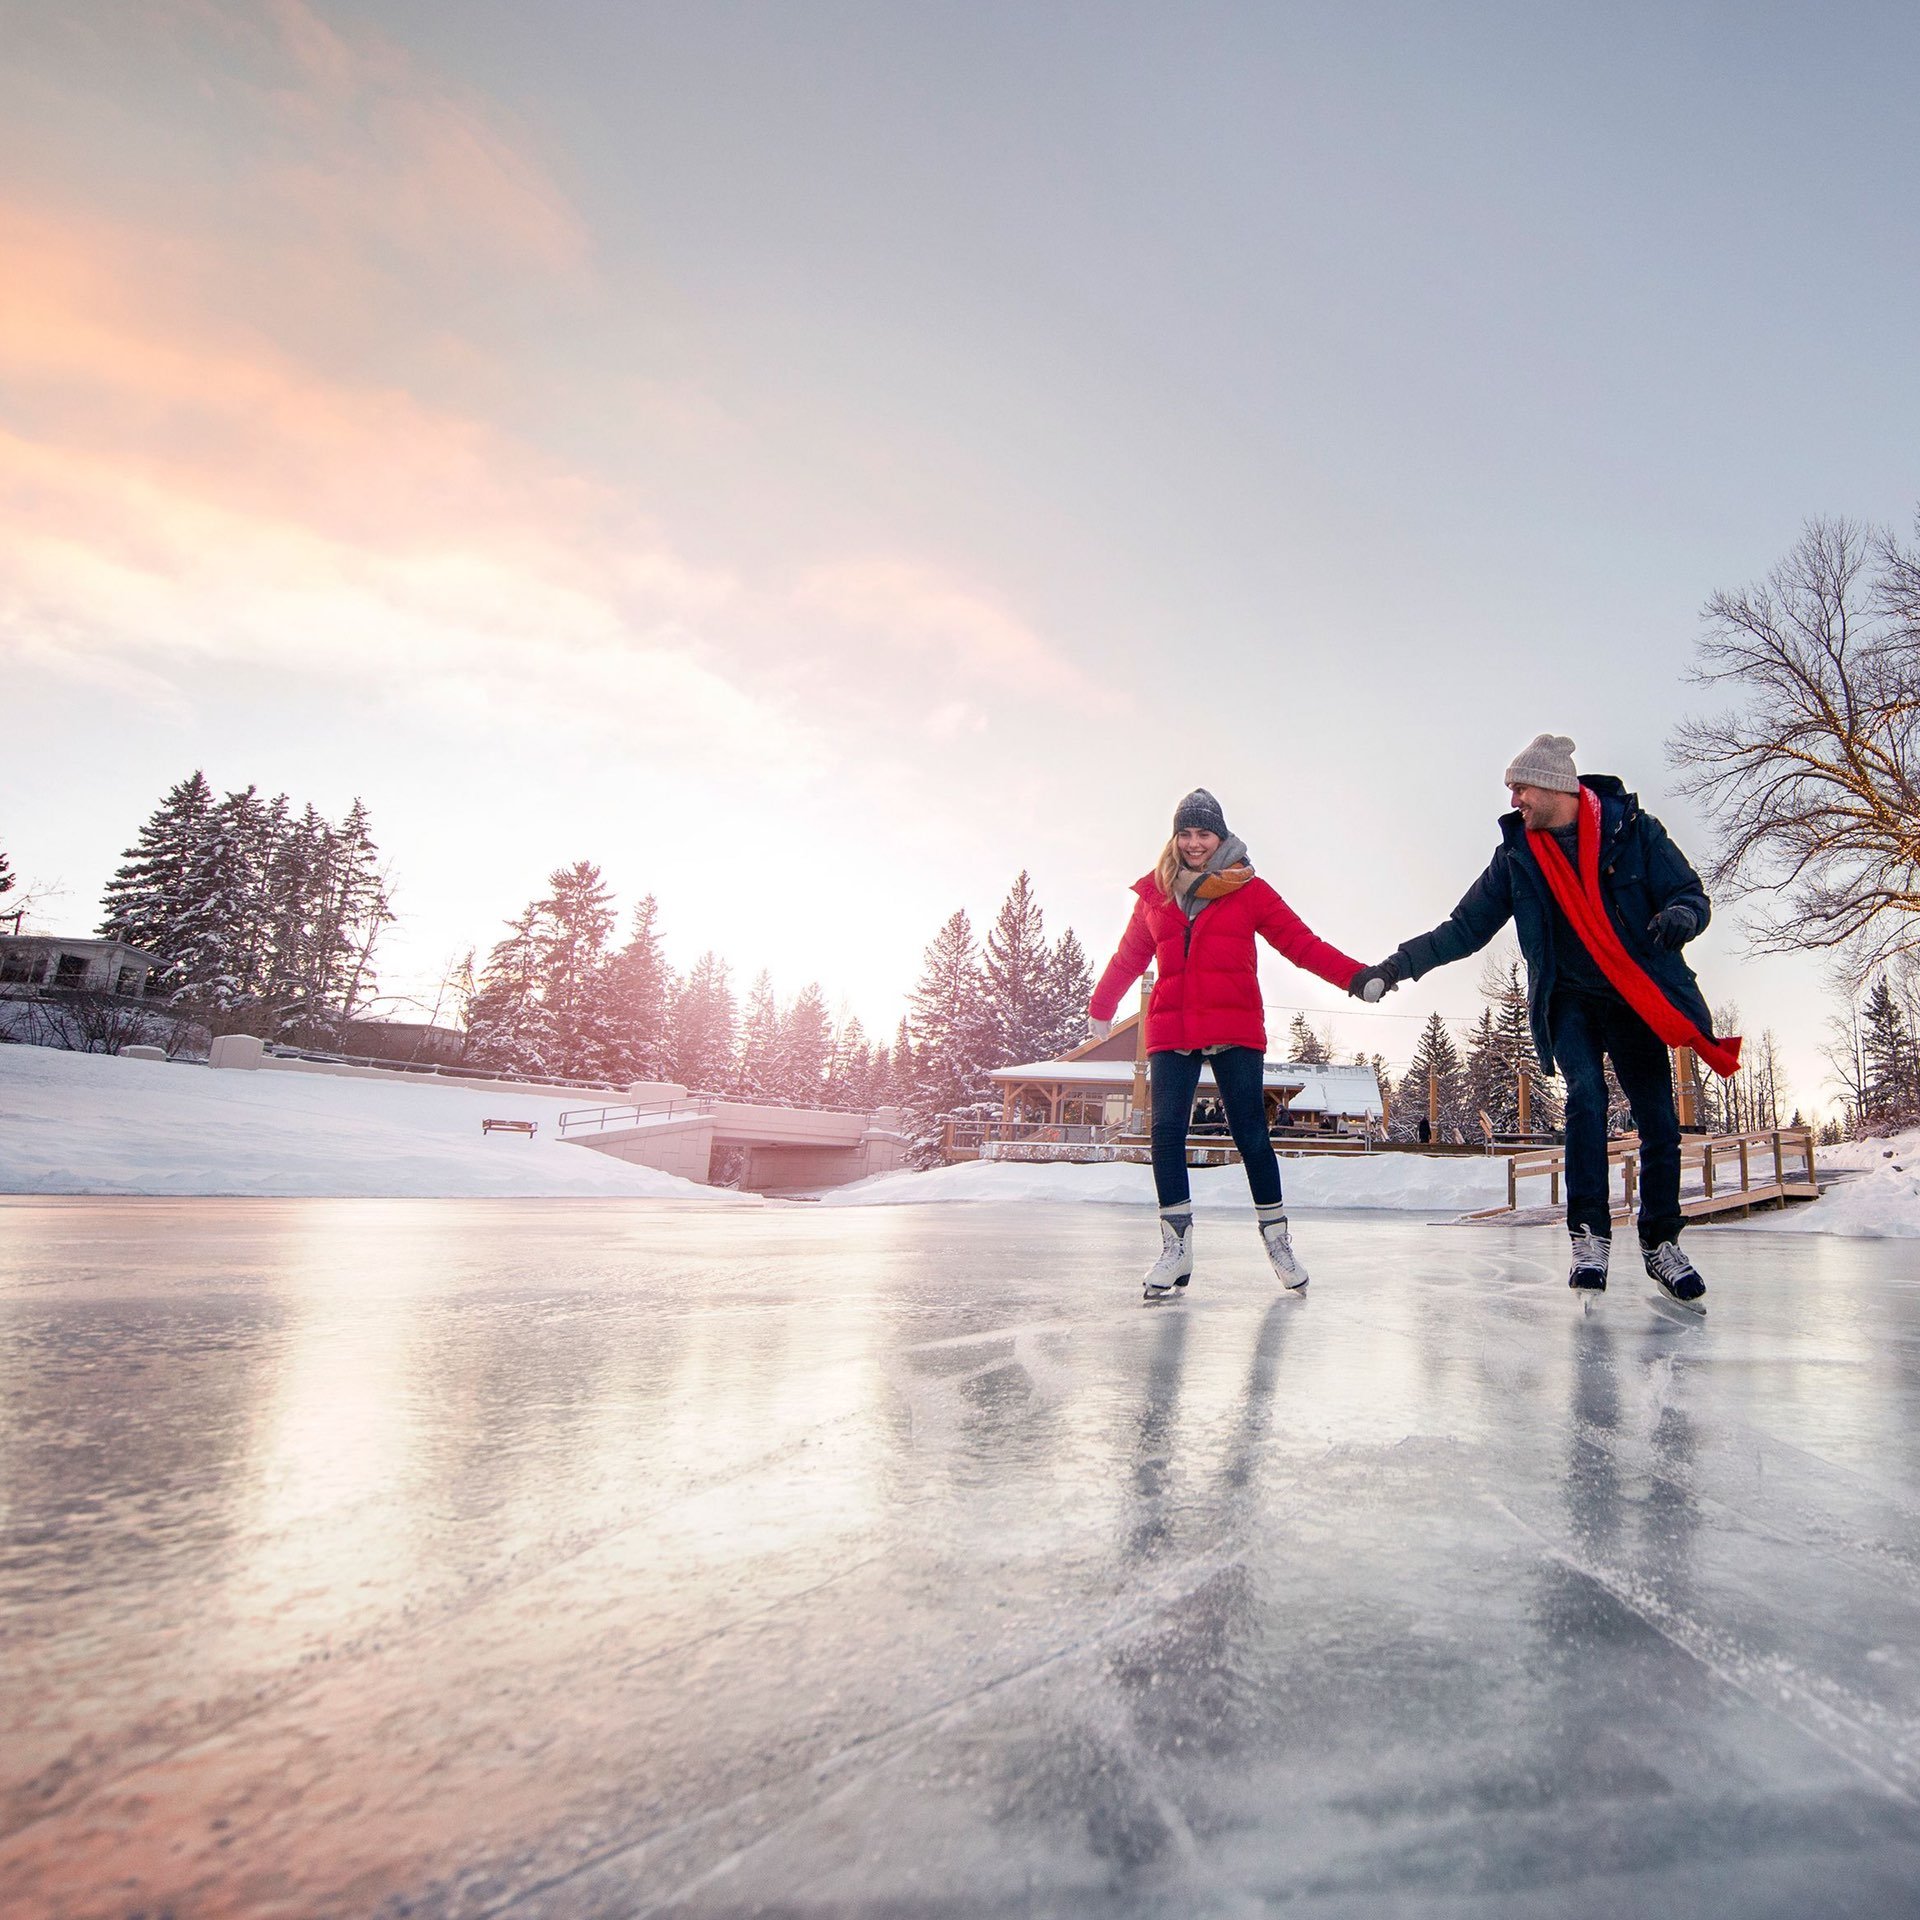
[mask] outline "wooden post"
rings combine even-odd
[[[1439,1125],[1437,1077],[1430,1065],[1427,1093],[1427,1114],[1431,1136],[1436,1142],[1439,1137]]]
[[[1678,1119],[1682,1130],[1691,1130],[1697,1126],[1697,1091],[1695,1077],[1695,1055],[1692,1049],[1684,1047],[1670,1049],[1676,1090]]]
[[[1630,1153],[1623,1160],[1623,1187],[1626,1212],[1631,1215],[1636,1211],[1638,1176],[1637,1153]]]
[[[1514,1211],[1517,1205],[1517,1156],[1509,1156],[1507,1165],[1508,1211]]]
[[[1750,1189],[1749,1144],[1746,1138],[1742,1137],[1738,1144],[1738,1151],[1740,1170],[1740,1186],[1743,1193]]]
[[[1518,1105],[1518,1129],[1522,1136],[1531,1132],[1531,1074],[1523,1064],[1518,1070],[1517,1081]]]
[[[1150,1106],[1148,1085],[1147,1022],[1154,977],[1152,970],[1148,968],[1141,980],[1139,1021],[1137,1026],[1132,1093],[1133,1120],[1142,1132],[1150,1129]]]

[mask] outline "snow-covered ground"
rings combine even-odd
[[[557,1123],[564,1102],[397,1078],[378,1081],[274,1071],[240,1072],[0,1044],[0,1192],[54,1194],[448,1197],[615,1196],[751,1204],[751,1198],[559,1143]],[[540,1127],[536,1138],[480,1133],[485,1117],[534,1119]]]
[[[1784,1212],[1759,1214],[1737,1224],[1780,1231],[1821,1233],[1860,1238],[1920,1238],[1920,1127],[1887,1139],[1867,1139],[1816,1149],[1816,1162],[1822,1178],[1835,1171],[1853,1175],[1828,1187],[1819,1201],[1791,1207]]]
[[[1384,1153],[1365,1156],[1306,1156],[1282,1159],[1283,1187],[1293,1208],[1374,1208],[1456,1213],[1504,1204],[1507,1190],[1504,1159]],[[906,1172],[878,1176],[824,1195],[823,1205],[870,1206],[920,1203],[1025,1200],[1152,1206],[1155,1198],[1150,1168],[1145,1165],[970,1162],[918,1173]],[[1192,1186],[1196,1209],[1245,1209],[1249,1203],[1245,1174],[1236,1166],[1194,1170]]]

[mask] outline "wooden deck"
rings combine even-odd
[[[1820,1193],[1811,1128],[1787,1127],[1732,1135],[1686,1135],[1682,1140],[1681,1203],[1685,1217],[1700,1218],[1762,1206],[1817,1199]],[[1537,1199],[1522,1203],[1522,1182],[1547,1181],[1547,1206],[1557,1208],[1561,1203],[1565,1169],[1564,1147],[1517,1153],[1508,1159],[1508,1201],[1505,1207],[1486,1209],[1469,1217],[1492,1219],[1538,1210]],[[1614,1219],[1629,1219],[1637,1209],[1640,1166],[1638,1137],[1626,1134],[1609,1143],[1609,1167],[1615,1184]]]

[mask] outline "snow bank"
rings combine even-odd
[[[1282,1176],[1288,1203],[1293,1208],[1370,1208],[1459,1213],[1506,1202],[1506,1163],[1501,1159],[1390,1154],[1303,1157],[1282,1159]],[[1155,1197],[1149,1167],[1116,1162],[1091,1164],[982,1162],[882,1175],[824,1194],[823,1206],[875,1206],[934,1202],[1039,1201],[1151,1206]],[[1191,1176],[1196,1209],[1245,1209],[1249,1203],[1245,1175],[1238,1166],[1196,1169]]]
[[[1852,1172],[1855,1176],[1828,1188],[1819,1201],[1757,1215],[1733,1224],[1767,1231],[1820,1233],[1857,1238],[1920,1238],[1920,1128],[1890,1138],[1862,1140],[1816,1149],[1816,1163],[1823,1177],[1830,1172]]]
[[[270,1071],[244,1072],[0,1044],[0,1193],[392,1197],[600,1195],[752,1204],[750,1199],[559,1142],[556,1124],[564,1103],[395,1077],[392,1082]],[[535,1138],[480,1134],[487,1117],[534,1119],[541,1129]]]

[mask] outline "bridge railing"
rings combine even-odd
[[[564,1111],[559,1118],[559,1130],[562,1137],[637,1125],[644,1120],[713,1113],[720,1103],[716,1097],[692,1095],[682,1099]]]

